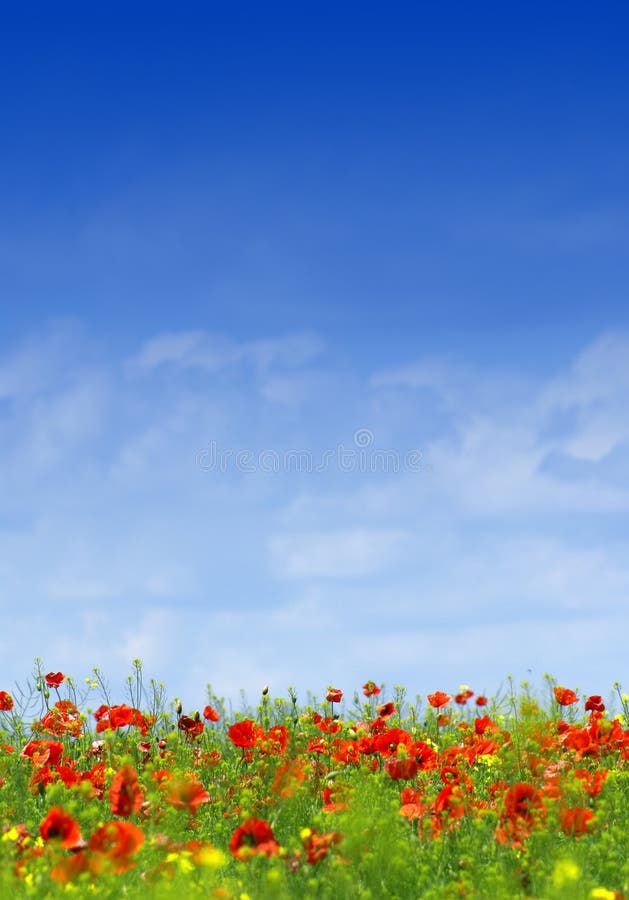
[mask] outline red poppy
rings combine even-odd
[[[482,706],[486,706],[488,702],[487,697],[483,696],[484,695],[479,695],[476,699],[475,701],[476,705],[480,707]]]
[[[576,758],[580,759],[585,755],[599,756],[599,749],[595,742],[592,741],[592,736],[587,728],[577,728],[573,726],[568,726],[562,734],[561,741],[564,746],[568,748],[576,751]]]
[[[592,695],[588,697],[585,703],[585,711],[591,711],[602,712],[605,710],[605,706],[600,695]]]
[[[146,735],[152,721],[143,715],[141,711],[124,704],[109,707],[103,704],[94,712],[94,716],[97,722],[96,730],[97,734],[107,730],[115,730],[119,728],[132,725],[138,727],[142,736]]]
[[[573,690],[555,685],[554,691],[554,695],[557,703],[562,706],[568,706],[578,702],[578,696]]]
[[[89,782],[93,790],[95,796],[99,799],[103,799],[105,788],[105,763],[97,763],[88,771],[80,773],[80,780],[83,782]]]
[[[323,807],[323,811],[330,813],[342,812],[349,809],[348,801],[351,790],[348,786],[340,784],[332,784],[327,786],[322,790]]]
[[[577,808],[569,808],[565,809],[560,812],[560,821],[561,827],[565,834],[574,836],[587,833],[594,817],[594,813],[588,808],[579,807]]]
[[[401,802],[400,814],[407,818],[410,821],[418,818],[428,811],[428,806],[421,802],[421,792],[408,787],[405,787],[401,792],[400,796]]]
[[[351,763],[356,764],[360,764],[360,748],[358,742],[351,740],[345,740],[341,738],[337,738],[333,741],[331,754],[333,759],[346,765]]]
[[[585,769],[579,768],[574,770],[574,776],[582,782],[583,790],[592,797],[599,794],[607,778],[608,773],[608,769],[599,769],[595,772],[591,773]]]
[[[66,676],[60,672],[55,673],[51,672],[44,676],[47,686],[53,688],[57,688],[66,680]]]
[[[59,736],[67,735],[78,738],[83,734],[83,722],[78,708],[69,700],[60,700],[43,716],[39,722],[33,725],[33,730]]]
[[[385,768],[392,780],[410,780],[416,776],[419,766],[414,758],[408,756],[406,757],[391,757],[386,760],[385,764]]]
[[[182,731],[190,740],[194,740],[198,736],[204,732],[204,725],[199,718],[183,715],[178,718],[178,729]]]
[[[169,789],[167,797],[169,803],[176,808],[183,809],[194,815],[198,807],[204,803],[209,802],[210,798],[208,793],[200,782],[192,777],[188,779],[174,779],[169,785]]]
[[[497,843],[506,844],[518,849],[524,849],[524,841],[530,836],[531,830],[537,821],[545,817],[546,809],[543,803],[542,793],[532,785],[527,783],[516,783],[506,790],[504,800],[504,809],[495,833]]]
[[[50,877],[56,882],[62,884],[67,884],[73,881],[89,869],[89,862],[88,855],[80,849],[68,856],[65,856],[58,860],[50,869]]]
[[[370,680],[365,683],[362,688],[364,696],[368,697],[380,695],[381,688],[377,686],[374,682]]]
[[[61,846],[66,849],[73,849],[81,846],[81,835],[79,826],[76,820],[60,806],[55,806],[49,812],[40,825],[40,835],[44,841],[59,841]]]
[[[482,735],[487,731],[496,732],[500,730],[498,725],[492,721],[489,716],[479,716],[474,721],[475,734]]]
[[[528,783],[521,782],[513,785],[506,791],[504,802],[504,815],[509,818],[514,819],[521,819],[527,822],[531,822],[536,815],[541,815],[546,811],[542,801],[542,794],[537,788]]]
[[[111,814],[122,816],[126,818],[140,809],[144,800],[144,794],[139,784],[137,773],[134,767],[130,765],[123,765],[115,775],[109,793]]]
[[[248,719],[233,723],[228,730],[228,737],[235,746],[243,748],[253,748],[264,736],[264,730],[252,720]]]
[[[436,768],[437,762],[437,754],[433,747],[422,741],[417,741],[409,746],[408,753],[417,763],[419,768],[423,771],[428,771]]]
[[[297,758],[282,763],[278,768],[272,786],[273,793],[284,799],[293,796],[305,779],[307,772],[306,765],[302,760]]]
[[[213,722],[218,722],[220,718],[220,714],[210,705],[207,705],[203,711],[203,717],[207,720]]]
[[[434,814],[433,823],[433,832],[436,836],[443,827],[454,825],[457,821],[463,817],[465,810],[465,796],[460,784],[453,783],[445,786],[438,794],[433,804],[433,810]]]
[[[375,752],[378,752],[385,756],[389,756],[396,755],[400,744],[409,747],[413,742],[411,735],[403,729],[399,728],[393,728],[375,736],[373,740],[373,748]]]
[[[326,696],[326,700],[331,703],[339,703],[342,699],[343,695],[343,691],[341,689],[335,688],[330,687],[327,692]]]
[[[242,861],[247,861],[252,855],[262,854],[268,857],[275,855],[279,852],[279,846],[276,841],[271,826],[265,820],[249,817],[235,831],[229,843],[229,849],[233,856]]]
[[[324,733],[329,734],[336,734],[342,730],[342,724],[334,717],[322,717],[319,713],[314,713],[312,720],[317,728]]]
[[[130,822],[115,820],[106,823],[98,828],[91,837],[89,843],[89,848],[96,856],[96,867],[97,871],[107,861],[112,872],[119,873],[126,871],[134,866],[134,862],[130,859],[142,845],[145,839],[142,830],[136,825]]]
[[[392,702],[388,702],[377,707],[377,712],[379,716],[383,718],[387,718],[395,713],[395,706]]]
[[[5,691],[0,691],[0,711],[9,711],[13,709],[14,705],[14,701],[11,695]]]
[[[20,754],[23,757],[30,758],[34,764],[39,766],[44,765],[55,766],[59,764],[64,750],[64,745],[58,741],[43,739],[29,741]]]
[[[307,829],[307,832],[302,839],[304,848],[306,852],[306,859],[309,864],[313,865],[325,858],[325,857],[332,846],[339,843],[343,840],[343,835],[338,832],[330,832],[323,834],[319,834],[313,829]]]
[[[278,756],[284,754],[290,741],[290,733],[287,727],[283,725],[273,725],[269,730],[262,742],[262,746],[267,753]]]
[[[474,692],[469,689],[467,689],[455,695],[454,700],[459,705],[466,705],[468,699],[469,699],[473,696]]]
[[[433,693],[426,696],[430,704],[434,708],[441,708],[447,705],[451,701],[452,697],[446,693],[442,691],[437,691]]]

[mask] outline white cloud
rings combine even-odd
[[[298,367],[309,363],[322,352],[322,343],[315,335],[303,334],[290,335],[280,338],[256,340],[238,343],[223,336],[197,330],[163,334],[146,341],[138,353],[129,360],[130,367],[149,371],[165,364],[170,364],[185,368],[198,368],[209,372],[249,363],[259,372],[267,372],[271,367],[289,368]]]
[[[117,679],[136,655],[175,692],[193,694],[195,680],[211,681],[234,698],[241,686],[253,691],[267,681],[277,690],[291,682],[316,689],[338,679],[348,688],[369,677],[434,687],[433,678],[497,684],[511,661],[525,671],[532,657],[544,670],[573,665],[562,638],[580,655],[578,664],[599,690],[623,672],[624,652],[617,634],[629,625],[629,565],[626,552],[629,452],[626,398],[629,387],[629,335],[603,335],[551,379],[519,372],[496,372],[449,360],[421,360],[366,378],[321,355],[319,339],[307,335],[238,342],[195,330],[149,338],[130,361],[107,355],[78,332],[61,328],[33,338],[0,359],[0,464],[4,479],[0,519],[0,605],[3,611],[2,675],[6,683],[28,670],[28,659],[38,653],[59,669],[99,665]],[[375,448],[420,449],[433,472],[344,472],[332,466],[320,473],[203,472],[195,462],[210,438],[233,450],[304,448],[314,455],[350,442],[357,427],[370,428]],[[585,654],[588,630],[606,652]]]
[[[270,540],[271,563],[274,571],[281,577],[291,579],[318,578],[357,578],[372,575],[389,567],[402,556],[409,537],[404,531],[388,531],[380,529],[355,529],[346,531],[275,535]]]

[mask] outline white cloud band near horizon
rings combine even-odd
[[[0,357],[0,600],[4,622],[0,688],[26,677],[34,656],[82,678],[94,664],[121,682],[132,658],[139,655],[170,690],[199,705],[207,681],[232,698],[268,683],[279,693],[290,684],[317,692],[333,681],[350,692],[369,678],[407,685],[411,692],[468,684],[490,691],[508,674],[553,672],[559,679],[603,692],[627,674],[619,633],[629,625],[629,420],[626,411],[629,377],[629,333],[612,331],[594,338],[568,366],[545,378],[535,371],[496,371],[459,360],[421,359],[365,375],[336,359],[319,334],[297,334],[247,341],[197,330],[151,335],[132,352],[119,352],[75,324],[51,325]],[[197,454],[213,440],[234,451],[303,450],[319,455],[341,445],[353,447],[360,428],[372,434],[371,450],[418,451],[428,466],[420,471],[329,467],[320,471],[203,471]]]

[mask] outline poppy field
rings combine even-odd
[[[141,663],[136,660],[121,697],[114,697],[98,669],[79,682],[62,672],[46,671],[39,662],[27,687],[0,691],[0,897],[196,897],[244,900],[262,898],[592,898],[618,900],[629,895],[629,699],[617,684],[613,698],[582,694],[546,678],[548,693],[541,698],[525,683],[516,690],[511,682],[493,697],[478,695],[466,686],[410,699],[400,687],[390,691],[370,680],[354,691],[334,686],[301,700],[291,687],[281,699],[262,689],[258,703],[232,710],[208,686],[198,709],[167,698],[162,684],[144,681]]]

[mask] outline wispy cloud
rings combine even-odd
[[[196,330],[151,336],[129,357],[121,357],[75,327],[62,326],[30,338],[0,360],[0,462],[4,490],[0,516],[0,599],[4,620],[2,673],[6,680],[26,671],[24,659],[39,653],[57,668],[99,664],[117,678],[133,656],[140,656],[178,693],[208,679],[230,696],[269,680],[278,690],[290,683],[312,688],[341,678],[347,688],[368,676],[409,683],[411,690],[435,686],[436,675],[494,685],[511,669],[574,667],[559,643],[569,636],[575,648],[584,648],[590,634],[606,646],[605,655],[579,660],[580,673],[600,687],[621,676],[625,653],[615,635],[629,624],[629,573],[625,545],[629,499],[629,430],[625,410],[629,376],[629,334],[611,332],[596,339],[568,366],[545,379],[524,371],[496,371],[449,359],[421,359],[365,377],[342,366],[315,335],[292,335],[242,342]],[[417,471],[326,467],[318,471],[202,471],[197,454],[212,438],[228,449],[305,449],[317,455],[352,441],[361,425],[372,435],[365,451],[418,449],[428,466]]]
[[[196,368],[211,372],[235,366],[250,364],[257,373],[263,373],[274,367],[292,369],[311,362],[322,352],[322,343],[316,336],[309,334],[290,335],[279,339],[262,339],[239,343],[222,336],[198,330],[194,331],[168,333],[149,339],[129,362],[141,370],[152,370],[159,366],[168,364],[192,369]]]
[[[280,535],[273,536],[269,543],[272,570],[281,577],[291,579],[318,578],[359,578],[369,576],[391,567],[403,555],[404,547],[408,542],[408,535],[399,530],[367,529]]]

